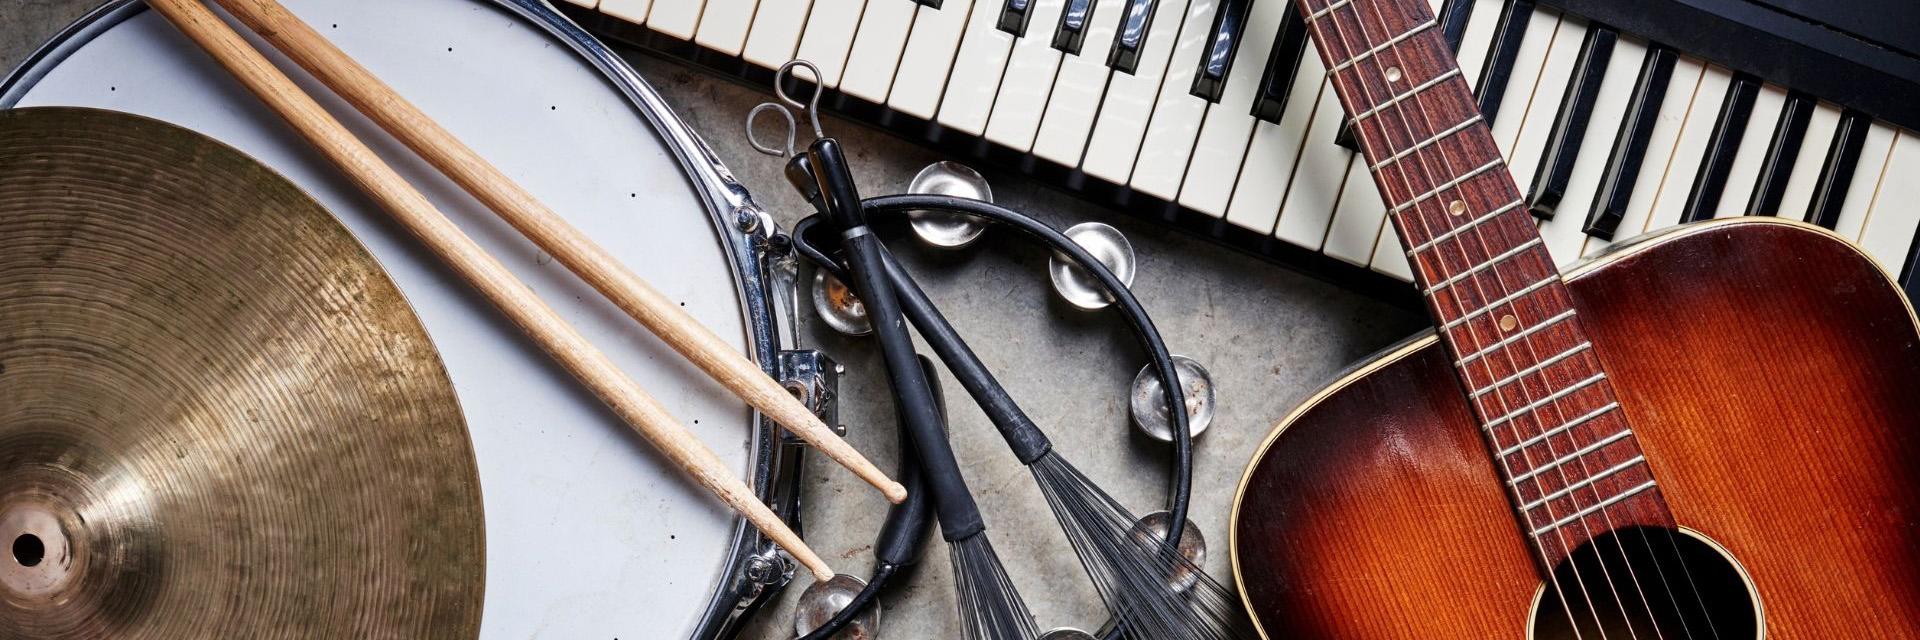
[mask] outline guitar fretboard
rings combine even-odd
[[[1407,253],[1415,279],[1446,343],[1529,539],[1551,563],[1596,535],[1629,525],[1670,525],[1672,520],[1590,340],[1583,331],[1572,300],[1426,2],[1399,0],[1298,0],[1341,102],[1353,119],[1356,137]]]

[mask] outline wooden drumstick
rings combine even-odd
[[[540,201],[275,0],[213,0],[441,172],[730,391],[878,489],[894,504],[904,499],[906,490],[842,439],[799,400],[740,353]]]
[[[707,488],[822,580],[831,578],[835,572],[778,517],[714,453],[504,267],[456,227],[419,192],[199,0],[147,0],[152,6],[221,64],[424,243],[614,411],[703,487]]]

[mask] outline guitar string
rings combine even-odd
[[[1604,519],[1606,532],[1619,532],[1618,526],[1608,508],[1597,482],[1587,481],[1595,476],[1584,455],[1574,457],[1581,473],[1580,481],[1588,483],[1584,488],[1565,492],[1577,514],[1581,508],[1576,495],[1584,492],[1590,495],[1600,507],[1596,512]],[[1626,617],[1627,611],[1632,605],[1621,595],[1619,587],[1615,584],[1613,570],[1609,568],[1604,559],[1606,548],[1605,543],[1597,539],[1584,516],[1576,519],[1580,524],[1594,550],[1597,557],[1601,557],[1600,568],[1616,604],[1623,615],[1622,622],[1626,624],[1629,635],[1637,639],[1639,634],[1631,623],[1631,619]],[[1661,630],[1652,604],[1647,595],[1647,591],[1632,563],[1628,561],[1628,555],[1620,534],[1609,536],[1627,573],[1628,581],[1632,586],[1641,606],[1648,616],[1648,623],[1657,638],[1665,638],[1665,632]],[[1522,406],[1533,407],[1522,411],[1527,415],[1533,418],[1536,425],[1548,424],[1540,418],[1550,409],[1553,416],[1553,424],[1566,424],[1568,414],[1561,405],[1561,400],[1570,400],[1571,395],[1548,399],[1543,406],[1537,406],[1530,396],[1524,378],[1515,381],[1523,399],[1528,403]],[[1413,102],[1418,106],[1413,111],[1419,115],[1430,131],[1438,131],[1433,124],[1431,112],[1427,108],[1424,102],[1423,92],[1414,92],[1411,97]],[[1406,56],[1400,49],[1400,43],[1390,41],[1387,47],[1374,57],[1375,66],[1379,66],[1378,60],[1388,54],[1393,55],[1403,69],[1406,68]],[[1487,270],[1493,277],[1495,286],[1502,294],[1511,297],[1510,287],[1496,266]],[[1524,346],[1531,362],[1541,362],[1540,356],[1532,334],[1521,339],[1520,344]],[[1441,157],[1441,166],[1447,171],[1447,175],[1455,175],[1454,162],[1444,145],[1436,145]],[[1376,1],[1373,5],[1375,19],[1380,29],[1389,36],[1393,30],[1387,23],[1384,11]],[[1572,487],[1574,481],[1567,476],[1567,465],[1555,465],[1555,474],[1560,478],[1562,487]],[[1530,296],[1521,296],[1510,298],[1502,298],[1508,302],[1501,303],[1516,311],[1522,307],[1522,299]],[[1551,460],[1560,460],[1559,454],[1555,450],[1552,437],[1541,439],[1546,445]],[[1560,274],[1549,256],[1545,265],[1550,277],[1557,279]],[[1487,249],[1486,234],[1479,232],[1480,228],[1476,228],[1473,235],[1479,240],[1483,250]],[[1414,137],[1411,127],[1405,120],[1405,112],[1401,111],[1403,128],[1407,132],[1411,144]],[[1519,416],[1514,416],[1510,421],[1517,438],[1519,433],[1518,420]],[[1420,12],[1415,11],[1411,17],[1416,21],[1424,17],[1431,21],[1431,16],[1426,16]],[[1541,311],[1541,302],[1533,302],[1527,305],[1536,311]],[[1668,600],[1675,603],[1677,608],[1677,599],[1668,588]],[[1546,499],[1548,495],[1536,481],[1536,488],[1541,489],[1542,497]],[[1597,358],[1589,354],[1583,358],[1597,363]],[[1568,439],[1575,439],[1574,430],[1567,430]],[[1552,500],[1545,500],[1550,516],[1552,512],[1551,506]],[[1601,380],[1608,390],[1612,389],[1610,381]],[[1365,36],[1366,23],[1361,20],[1362,35]],[[1491,389],[1497,397],[1501,395],[1497,387]],[[1569,562],[1574,549],[1568,548]],[[1511,415],[1511,411],[1503,410],[1501,415]],[[1571,309],[1571,300],[1563,302]],[[1469,321],[1469,333],[1474,332]],[[1622,420],[1622,428],[1627,428],[1626,424]],[[1522,515],[1527,511],[1523,504]],[[1412,155],[1419,155],[1419,151],[1415,151]],[[1419,215],[1417,204],[1415,214]],[[1540,317],[1545,318],[1545,314],[1541,312]],[[1469,279],[1478,280],[1470,275]],[[1485,251],[1491,256],[1491,250]],[[1482,300],[1488,299],[1482,294]],[[1648,466],[1649,476],[1652,470]],[[1508,354],[1512,352],[1503,348]],[[1504,395],[1501,402],[1504,406]],[[1490,309],[1498,304],[1487,307]],[[1510,355],[1509,362],[1513,362]],[[1519,371],[1517,365],[1514,370]]]
[[[1574,632],[1576,640],[1582,639],[1583,635],[1580,631],[1578,622],[1564,588],[1551,574],[1551,568],[1554,563],[1547,555],[1545,549],[1537,545],[1532,545],[1539,554],[1544,565],[1549,568],[1547,582],[1552,585],[1559,597],[1564,612],[1570,623],[1570,627]],[[1586,580],[1582,575],[1577,565],[1570,565],[1581,595],[1587,602],[1589,611],[1594,614],[1596,622],[1602,640],[1606,638],[1605,629],[1598,626],[1598,609],[1592,605],[1592,596],[1585,585]],[[1332,22],[1328,27],[1338,38],[1340,43],[1350,52],[1359,52],[1347,38],[1343,28],[1339,23],[1337,9],[1321,9],[1327,13],[1320,17],[1330,18]],[[1432,179],[1432,171],[1426,164],[1425,160],[1419,157],[1420,153],[1416,152],[1409,157],[1421,170],[1435,186],[1439,186],[1439,182]],[[1372,136],[1367,135],[1367,129],[1356,119],[1355,124],[1356,138],[1360,140],[1362,144],[1367,144]],[[1353,84],[1341,82],[1347,79],[1342,76],[1340,72],[1334,71],[1331,76],[1336,87],[1345,86],[1350,94],[1354,92]],[[1418,192],[1412,187],[1408,172],[1401,168],[1401,182],[1411,198]],[[1371,94],[1364,81],[1359,83],[1358,93],[1368,106],[1374,104]],[[1416,203],[1412,209],[1412,213],[1420,223],[1430,238],[1434,235],[1423,217],[1418,217],[1420,210],[1420,205]],[[1498,455],[1496,450],[1496,457],[1509,478],[1514,477],[1511,466],[1504,455]],[[1563,548],[1568,547],[1565,530],[1555,529],[1555,536],[1561,539]],[[1396,104],[1388,108],[1402,115],[1402,125],[1406,126],[1403,109]],[[1523,448],[1520,453],[1525,461],[1532,467],[1531,456]],[[1464,313],[1463,303],[1458,296],[1454,296],[1456,309]],[[1325,57],[1329,60],[1328,65],[1330,69],[1337,65],[1338,61],[1331,55]],[[1534,481],[1537,489],[1544,495],[1545,491],[1536,474]],[[1309,17],[1308,22],[1311,27],[1318,29],[1319,25],[1318,20]],[[1547,510],[1550,518],[1554,517],[1552,504],[1547,504]],[[1357,60],[1352,64],[1348,65],[1350,69],[1358,67],[1361,62]],[[1378,181],[1381,177],[1378,170],[1374,170],[1374,178]],[[1415,264],[1424,270],[1424,265],[1420,265],[1418,257],[1414,257]],[[1429,296],[1429,303],[1437,305],[1437,300]],[[1310,6],[1303,10],[1308,10],[1308,15],[1315,15]],[[1362,28],[1362,37],[1364,38],[1364,21],[1359,21]],[[1356,107],[1350,106],[1349,112],[1359,111]],[[1372,63],[1378,69],[1378,61],[1367,61]],[[1527,520],[1530,527],[1530,519],[1524,518],[1526,513],[1522,512],[1523,519]],[[1325,51],[1331,53],[1331,47],[1325,47]],[[1473,332],[1472,326],[1468,325],[1469,333]],[[1487,365],[1488,370],[1491,378],[1491,366]],[[1444,270],[1443,262],[1437,268]],[[1488,299],[1482,290],[1482,299]],[[1359,15],[1356,7],[1355,12],[1356,19]],[[1380,109],[1381,114],[1389,109]],[[1391,148],[1391,141],[1387,141],[1388,147]],[[1456,347],[1456,358],[1460,355]],[[1474,285],[1478,290],[1477,280]],[[1412,138],[1410,130],[1408,138]],[[1522,393],[1526,393],[1523,386]],[[1500,399],[1504,405],[1504,398]],[[1330,3],[1329,7],[1335,6]]]
[[[1626,570],[1641,604],[1648,615],[1647,621],[1657,636],[1664,637],[1665,633],[1660,628],[1659,616],[1655,612],[1644,585],[1633,563],[1628,560],[1629,557],[1617,526],[1607,506],[1603,505],[1596,511],[1606,520],[1608,532],[1616,532],[1611,538],[1615,549],[1619,552],[1618,556]],[[1682,634],[1687,638],[1693,638],[1691,625],[1687,622],[1683,607],[1661,563],[1652,548],[1652,543],[1645,534],[1639,538],[1643,548],[1647,550],[1659,580],[1659,585],[1680,622]],[[1686,575],[1696,604],[1700,606],[1699,610],[1708,623],[1711,632],[1715,638],[1719,637],[1717,630],[1713,625],[1711,614],[1708,610],[1683,556],[1679,552],[1677,543],[1673,539],[1673,530],[1664,527],[1669,547],[1680,561],[1680,568]],[[1415,111],[1420,114],[1430,131],[1434,129],[1430,112],[1425,108],[1423,97],[1415,92],[1412,96],[1414,102],[1421,106]],[[1549,400],[1546,406],[1551,407],[1556,415],[1556,424],[1565,424],[1566,413],[1559,403],[1561,397]],[[1399,42],[1391,41],[1380,53],[1391,53],[1405,67],[1405,57],[1399,49]],[[1576,460],[1584,476],[1582,481],[1593,477],[1593,472],[1584,455]],[[1535,362],[1539,362],[1539,355],[1530,335],[1522,340],[1528,350],[1528,354]],[[1386,22],[1384,13],[1376,3],[1374,12],[1381,29],[1388,32],[1392,31]],[[1500,290],[1505,294],[1508,287],[1495,267],[1492,271]],[[1597,502],[1602,500],[1596,483],[1590,482],[1585,489],[1594,495]],[[1630,605],[1621,598],[1616,587],[1614,594],[1616,604],[1620,605],[1623,614]],[[1442,158],[1442,164],[1452,171],[1452,161],[1447,155],[1445,147],[1440,147]],[[1613,587],[1611,574],[1602,557],[1601,567],[1609,582],[1609,586]],[[1594,539],[1596,556],[1604,554],[1605,545]],[[1550,437],[1543,439],[1548,445],[1549,452],[1557,459],[1558,454],[1553,452]],[[1564,467],[1559,470],[1563,486],[1568,486]],[[1527,414],[1535,415],[1538,424],[1538,414],[1544,407],[1527,410]],[[1549,261],[1548,266],[1553,276],[1558,276],[1557,268]],[[1483,249],[1485,245],[1484,235],[1475,230],[1475,236],[1480,238]],[[1403,121],[1403,129],[1407,130],[1411,142],[1412,134],[1410,127]],[[1517,299],[1506,303],[1517,309],[1519,305]],[[1590,528],[1586,528],[1582,517],[1582,528],[1587,530],[1590,541],[1592,537]],[[1630,619],[1623,619],[1628,625],[1629,633],[1633,633]],[[1527,395],[1525,391],[1524,381],[1520,381],[1523,397]],[[1580,490],[1568,491],[1564,490],[1570,497]],[[1361,21],[1362,33],[1365,37],[1365,22]],[[1423,17],[1417,11],[1413,17],[1417,19]],[[1418,155],[1419,151],[1415,151],[1410,155]],[[1607,384],[1610,389],[1612,384],[1608,380]],[[1417,204],[1414,212],[1419,213]],[[1430,22],[1432,16],[1425,16]],[[1426,222],[1422,219],[1423,228]],[[1651,468],[1647,468],[1651,475]],[[1576,508],[1579,502],[1575,501]]]
[[[1619,554],[1620,561],[1626,570],[1626,577],[1634,589],[1634,596],[1638,596],[1641,605],[1647,615],[1647,625],[1658,638],[1665,638],[1666,634],[1659,624],[1659,615],[1653,611],[1653,604],[1647,600],[1647,590],[1638,570],[1628,558],[1626,551],[1626,544],[1620,540],[1619,523],[1615,523],[1613,515],[1607,506],[1599,488],[1599,482],[1594,481],[1594,469],[1589,465],[1585,455],[1574,455],[1574,461],[1580,468],[1580,482],[1586,482],[1586,486],[1572,490],[1567,490],[1567,486],[1572,486],[1572,482],[1577,482],[1567,477],[1567,465],[1560,465],[1555,462],[1555,475],[1561,479],[1562,492],[1566,493],[1577,514],[1581,504],[1576,497],[1583,492],[1594,497],[1594,501],[1599,507],[1597,513],[1605,523],[1605,532],[1614,532],[1611,541]],[[1599,567],[1609,589],[1622,614],[1622,620],[1629,634],[1635,638],[1640,636],[1631,621],[1624,616],[1628,607],[1632,607],[1632,603],[1628,603],[1629,598],[1623,598],[1613,576],[1613,569],[1609,569],[1605,560],[1605,543],[1597,539],[1591,527],[1586,527],[1586,517],[1578,517],[1577,521],[1585,532],[1590,545],[1599,559]],[[1515,381],[1528,407],[1533,409],[1524,409],[1524,413],[1533,419],[1536,425],[1548,425],[1548,421],[1542,421],[1542,416],[1549,412],[1553,417],[1552,425],[1566,425],[1569,414],[1561,404],[1561,400],[1571,400],[1571,394],[1562,398],[1552,398],[1542,406],[1536,406],[1530,397],[1530,392],[1526,392],[1526,382],[1523,378]],[[1425,96],[1416,91],[1412,99],[1419,107],[1414,110],[1427,124],[1428,131],[1437,131],[1432,122],[1432,115],[1425,105]],[[1540,352],[1534,343],[1534,336],[1524,336],[1521,345],[1525,347],[1528,361],[1540,362]],[[1500,292],[1506,295],[1510,288],[1497,266],[1487,270],[1494,279],[1494,283]],[[1387,47],[1379,58],[1384,58],[1384,54],[1391,54],[1405,68],[1405,55],[1397,41]],[[1448,175],[1453,175],[1453,161],[1445,146],[1436,146],[1440,152],[1440,165],[1448,171]],[[1378,25],[1382,31],[1392,31],[1386,22],[1386,17],[1380,8],[1379,4],[1373,4]],[[1522,305],[1523,299],[1531,296],[1520,296],[1504,303],[1506,307],[1518,312]],[[1541,438],[1548,449],[1549,459],[1561,459],[1553,447],[1553,438]],[[1559,270],[1549,255],[1546,261],[1549,276],[1556,280],[1559,275]],[[1668,602],[1678,603],[1678,599],[1673,593],[1665,580],[1661,580],[1661,586],[1667,589]],[[1519,415],[1510,420],[1515,436],[1519,436]],[[1538,302],[1538,298],[1534,298],[1534,302],[1525,305],[1537,311],[1542,311],[1542,302]],[[1486,250],[1486,233],[1475,233],[1483,250]],[[1413,134],[1411,126],[1403,124],[1410,141]],[[1572,429],[1566,432],[1572,442],[1578,442]],[[1597,363],[1597,357],[1589,354],[1581,358]],[[1610,393],[1613,386],[1610,381],[1601,381]],[[1561,304],[1565,304],[1568,308],[1572,308],[1571,300],[1561,300]],[[1500,388],[1491,388],[1495,395],[1500,397]],[[1625,430],[1628,425],[1620,420],[1620,427]],[[1573,550],[1566,551],[1571,562]],[[1549,494],[1542,490],[1542,498],[1548,498]],[[1424,17],[1419,12],[1415,12],[1414,18]],[[1503,411],[1502,415],[1511,415],[1511,411]],[[1552,500],[1544,500],[1544,504],[1551,505]],[[1561,288],[1561,296],[1565,296],[1565,288]],[[1647,472],[1651,478],[1651,467],[1647,467]],[[1545,318],[1547,313],[1540,313],[1540,317]],[[1587,431],[1592,433],[1592,427],[1586,427]],[[1688,638],[1692,638],[1692,632],[1688,632]],[[1542,488],[1537,481],[1536,488]],[[1523,515],[1527,512],[1523,505]],[[1551,516],[1551,506],[1547,511]],[[1519,371],[1516,366],[1512,371]],[[1489,249],[1485,254],[1491,254]]]

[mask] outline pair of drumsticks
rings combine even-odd
[[[702,442],[503,266],[468,237],[418,191],[199,0],[147,0],[151,5],[222,65],[373,198],[599,398],[703,487],[707,488],[822,580],[832,577],[834,572]],[[893,503],[905,499],[906,491],[845,442],[788,391],[685,312],[274,0],[214,0],[240,21],[461,186],[498,215],[735,394],[877,488]]]

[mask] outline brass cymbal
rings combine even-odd
[[[478,475],[469,438],[450,381],[422,326],[395,285],[341,224],[290,182],[220,142],[159,121],[92,109],[38,108],[0,112],[0,638],[472,638],[480,622],[485,558]]]

